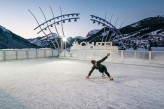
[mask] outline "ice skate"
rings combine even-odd
[[[104,73],[102,73],[102,77],[104,80],[105,77]]]
[[[111,77],[109,77],[109,80],[111,81],[115,80]]]

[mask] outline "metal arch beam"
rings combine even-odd
[[[47,23],[47,22],[51,22],[53,20],[58,19],[62,17],[77,16],[81,15],[79,14],[81,13],[72,13],[70,14],[66,14],[55,17],[53,17],[53,18],[46,21],[39,25],[35,28],[34,29],[35,31],[38,27],[39,29],[39,26],[41,26]]]
[[[123,38],[123,36],[119,30],[114,26],[110,23],[104,19],[93,15],[91,15],[92,19],[90,19],[94,22],[97,22],[98,24],[102,24],[109,28],[110,30],[116,34],[116,36],[122,36]],[[116,38],[115,36],[112,40],[114,41]],[[111,36],[110,39],[108,40],[111,40]],[[94,20],[94,18],[95,18],[95,19]],[[98,20],[97,21],[97,19],[98,19]]]
[[[104,25],[113,31],[114,33],[119,34],[119,32],[114,30],[116,29],[114,28],[112,28],[105,23],[98,21],[99,20],[89,19],[91,20],[101,24]]]
[[[59,46],[58,42],[57,42],[55,38],[55,41],[57,43],[58,47],[56,47],[56,45],[51,41],[53,40],[49,39],[51,43],[52,43],[55,48],[58,48]],[[47,21],[46,17],[42,9],[39,7],[39,8],[42,13],[44,17],[45,21]],[[51,30],[48,25],[48,22],[46,22],[46,23],[51,34],[53,37],[53,34]],[[49,37],[48,36],[48,38],[49,38]]]
[[[65,37],[64,29],[63,26],[63,22],[61,22],[61,30],[62,28],[63,37]],[[61,16],[64,16],[63,15],[61,5],[60,8]],[[61,17],[61,21],[62,21],[62,18],[64,17]]]
[[[37,19],[33,13],[28,9],[28,10],[34,18],[36,20],[37,24],[40,25]],[[38,27],[42,30],[43,34],[47,37],[47,34],[43,31],[41,27],[40,26]]]
[[[79,17],[75,18],[63,19],[59,21],[53,23],[44,28],[37,33],[38,34],[43,30],[47,29],[49,27],[54,24],[55,25],[58,23],[62,22],[66,20],[79,19]]]
[[[121,28],[124,23],[124,21],[123,21],[120,26],[119,29]]]
[[[53,17],[52,19],[54,20],[55,29],[58,36],[59,38],[60,36],[58,30],[56,26],[54,13],[50,5],[50,9],[52,13]]]
[[[55,16],[53,11],[50,5],[50,9],[52,13],[53,18],[52,18],[54,21],[55,29],[58,36],[59,37],[61,37],[59,34],[57,27],[55,21],[56,23],[55,18]]]
[[[105,36],[105,34],[102,38],[102,43],[103,41],[103,40]],[[104,31],[106,34],[105,25],[104,27]],[[106,12],[105,14],[105,20],[106,18]]]
[[[101,21],[105,22],[105,24],[108,24],[109,28],[111,26],[113,28],[117,30],[117,32],[119,32],[121,34],[117,29],[116,27],[111,24],[111,23],[104,19],[94,15],[90,15],[92,18],[96,18],[100,20]]]
[[[58,47],[56,47],[56,46],[51,39],[49,39],[52,44],[55,48],[59,48],[59,45],[57,41],[56,40],[55,38],[55,42],[56,42]],[[39,8],[42,13],[44,17],[45,21],[47,21],[46,17],[42,9],[39,7]],[[50,32],[53,37],[53,34],[50,28],[48,27],[48,29]],[[48,26],[48,22],[46,23],[47,25]],[[48,38],[49,38],[49,37],[48,36]]]

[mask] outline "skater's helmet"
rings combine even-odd
[[[95,60],[91,60],[91,63],[94,64],[95,64],[96,61]]]

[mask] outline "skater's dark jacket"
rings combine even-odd
[[[104,72],[104,68],[105,68],[107,67],[101,64],[101,63],[107,59],[108,57],[107,56],[102,59],[98,61],[97,62],[97,66],[93,65],[93,66],[88,75],[90,76],[94,69],[100,70],[98,71],[102,73]]]

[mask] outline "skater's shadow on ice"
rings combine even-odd
[[[0,109],[8,109],[12,108],[13,109],[30,109],[26,107],[22,104],[15,98],[11,96],[11,95],[7,93],[3,90],[0,89]]]
[[[92,77],[94,78],[89,78],[88,80],[89,82],[100,83],[104,83],[104,82],[106,78],[102,79],[104,78]]]
[[[108,80],[110,79],[107,77],[102,78],[98,77],[93,77],[88,79],[89,82],[98,83],[103,83],[107,81],[110,81],[112,83],[120,84],[124,84],[124,83],[133,81],[137,79],[136,77],[130,76],[115,76],[113,81]]]
[[[117,76],[115,77],[114,78],[114,82],[117,83],[123,83],[135,80],[136,78],[137,77],[127,76]]]

